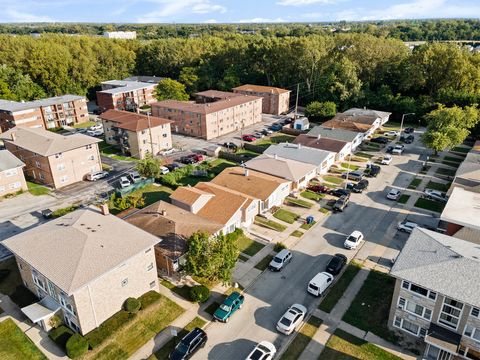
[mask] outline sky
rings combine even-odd
[[[86,22],[109,23],[253,23],[298,22],[380,20],[433,18],[468,18],[480,16],[480,0],[0,0],[0,22]]]

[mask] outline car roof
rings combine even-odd
[[[281,258],[286,256],[291,252],[287,249],[283,249],[278,253],[277,253],[276,257],[280,257]]]
[[[390,188],[390,193],[400,193],[400,190],[398,189],[392,188],[391,190]]]
[[[236,292],[232,292],[224,301],[223,304],[231,306],[235,300],[238,299],[241,295],[240,293],[235,291]]]
[[[315,285],[327,280],[328,279],[332,279],[333,277],[330,273],[324,272],[318,272],[310,282],[311,283]]]
[[[418,226],[418,224],[414,222],[409,221],[406,221],[402,222],[403,225],[408,226]]]
[[[186,342],[190,342],[201,334],[202,334],[206,333],[201,329],[199,328],[195,328],[183,338],[182,341]]]
[[[362,233],[360,231],[356,230],[354,231],[349,235],[352,236],[357,237],[362,236]]]

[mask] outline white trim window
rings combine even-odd
[[[415,336],[419,336],[420,333],[424,334],[425,330],[419,326],[405,319],[395,316],[393,325],[398,328],[407,332]]]
[[[14,169],[9,169],[4,172],[4,173],[6,177],[10,177],[13,176],[18,175],[18,172],[16,168],[12,168]]]
[[[475,307],[472,307],[470,314],[473,317],[480,318],[480,309]]]
[[[32,277],[35,284],[39,287],[46,292],[47,291],[45,283],[43,280],[44,279],[41,279],[36,271],[32,271]]]
[[[464,332],[464,335],[471,338],[476,341],[479,342],[480,342],[480,329],[474,327],[470,325],[466,325]]]
[[[399,296],[398,301],[398,307],[404,310],[409,313],[423,318],[427,320],[431,320],[432,313],[431,309],[425,307],[414,302],[410,300],[407,300]]]
[[[60,171],[65,170],[65,164],[63,163],[59,164],[57,164],[57,170]]]
[[[435,301],[437,296],[436,292],[427,289],[411,283],[407,281],[403,280],[402,283],[402,288],[409,291],[424,297]]]
[[[455,300],[445,297],[443,303],[441,311],[439,315],[438,322],[443,325],[447,326],[454,329],[457,329],[460,318],[463,310],[464,304]]]
[[[68,177],[67,175],[63,175],[60,179],[61,183],[64,183],[68,181]]]

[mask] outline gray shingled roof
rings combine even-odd
[[[339,140],[347,142],[352,142],[357,137],[359,133],[357,132],[342,129],[334,128],[330,128],[321,126],[317,126],[313,128],[308,132],[308,136],[316,136],[320,135],[323,137]]]
[[[470,242],[421,228],[414,229],[391,270],[392,276],[405,280],[463,302],[476,306],[480,306],[480,283],[476,275],[480,273],[480,244]]]
[[[373,115],[379,117],[383,117],[391,115],[391,113],[377,110],[369,109],[356,108],[352,108],[343,112],[342,114],[348,115],[359,116],[369,116]]]
[[[158,243],[160,239],[113,215],[104,215],[96,209],[88,208],[78,210],[57,219],[50,221],[7,239],[2,242],[5,247],[28,263],[67,294],[71,294],[136,255]]]
[[[305,147],[300,144],[280,143],[282,144],[273,145],[269,146],[264,152],[264,154],[272,156],[276,155],[281,158],[297,161],[314,165],[318,167],[329,157],[336,154],[331,152],[313,148]]]
[[[156,85],[155,83],[143,82],[139,81],[119,80],[110,80],[101,83],[115,86],[116,87],[104,90],[97,91],[103,93],[116,94],[130,91],[134,91],[142,89],[151,87],[152,85]]]
[[[19,102],[0,99],[0,110],[8,111],[12,112],[25,110],[37,108],[41,106],[48,106],[52,105],[61,104],[77,100],[85,99],[85,96],[71,95],[67,94],[62,96],[53,97],[39,100],[24,102]]]
[[[7,150],[0,150],[0,172],[11,169],[24,166],[26,165],[9,151]]]

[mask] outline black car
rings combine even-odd
[[[179,159],[180,162],[184,164],[192,164],[196,163],[196,161],[193,157],[189,156],[184,156]]]
[[[42,210],[41,213],[44,218],[47,219],[51,218],[53,214],[53,211],[50,209],[44,209],[46,210]]]
[[[338,211],[343,212],[344,210],[348,205],[349,200],[349,196],[345,195],[342,195],[335,203],[333,206],[333,210],[336,212]]]
[[[381,169],[381,167],[377,165],[372,165],[374,164],[368,166],[369,171],[367,173],[366,171],[366,176],[371,177],[375,177],[380,173]]]
[[[170,164],[166,164],[165,166],[170,172],[175,171],[178,167],[179,169],[180,165],[176,163],[172,163]]]
[[[339,274],[342,269],[346,263],[347,262],[347,258],[345,255],[341,254],[335,254],[331,259],[327,265],[326,268],[326,272],[331,273],[329,274],[335,275]]]
[[[392,154],[393,150],[394,147],[392,146],[388,146],[386,149],[386,153]]]
[[[223,147],[233,150],[236,150],[238,147],[235,143],[231,142],[227,142],[223,144]]]
[[[353,192],[357,193],[361,193],[368,188],[369,183],[368,180],[362,180],[355,184],[353,183],[348,183],[347,185],[347,189],[351,189]]]
[[[412,127],[408,127],[404,129],[403,132],[409,134],[414,133],[415,129]]]
[[[182,360],[190,358],[196,352],[206,344],[208,338],[206,333],[201,329],[197,327],[185,336],[175,348],[169,355],[169,360]]]
[[[329,194],[337,197],[346,196],[350,197],[350,191],[345,189],[332,189],[329,193]]]
[[[383,144],[387,144],[390,140],[389,139],[385,137],[379,136],[380,137],[373,138],[369,141],[371,142]]]

